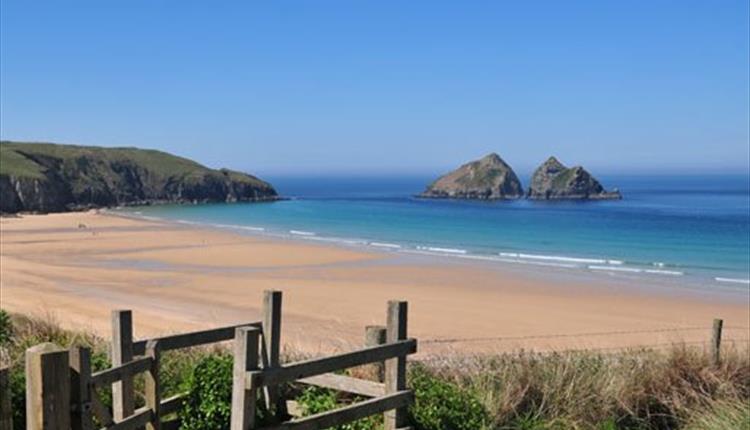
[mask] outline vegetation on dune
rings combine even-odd
[[[416,400],[409,412],[410,425],[419,430],[555,430],[559,429],[614,430],[678,429],[691,430],[737,429],[750,428],[750,356],[747,349],[725,348],[721,365],[711,365],[708,353],[702,349],[677,346],[667,351],[643,350],[606,354],[594,352],[571,352],[552,354],[523,353],[488,356],[435,357],[411,363],[408,374],[408,383],[415,393]],[[180,414],[184,428],[192,430],[228,429],[231,397],[232,356],[224,348],[196,349],[167,352],[163,357],[161,372],[165,395],[187,392],[188,396]],[[101,369],[109,366],[105,341],[89,334],[63,330],[51,320],[12,316],[0,311],[0,338],[4,360],[11,364],[11,383],[14,412],[14,428],[24,428],[24,388],[23,359],[25,349],[37,343],[49,341],[65,346],[84,345],[92,347],[94,368]],[[292,385],[285,388],[289,398],[295,398],[305,415],[326,411],[357,400],[351,396],[323,389]],[[343,426],[339,430],[381,429],[383,420],[377,416]],[[301,353],[287,352],[287,360],[300,358]],[[262,423],[269,419],[260,406]],[[353,369],[358,378],[369,373]],[[136,389],[142,389],[142,380],[136,380]]]

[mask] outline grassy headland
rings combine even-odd
[[[165,202],[244,201],[268,200],[276,197],[276,192],[271,185],[251,175],[225,169],[210,169],[191,160],[160,151],[134,148],[108,148],[47,143],[27,143],[3,141],[0,145],[0,192],[2,196],[0,212],[38,211],[51,212],[90,207],[99,207],[139,203]]]

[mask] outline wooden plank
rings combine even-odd
[[[413,400],[413,393],[410,391],[403,391],[357,403],[331,411],[321,413],[283,423],[277,426],[264,428],[264,430],[318,430],[344,424],[392,409],[408,406]]]
[[[159,369],[160,365],[160,357],[161,351],[159,341],[149,341],[146,347],[146,357],[151,358],[150,367],[144,376],[145,386],[144,390],[146,407],[151,410],[151,419],[146,422],[146,430],[160,430],[161,420],[160,422],[161,394],[161,386]]]
[[[134,413],[120,421],[106,428],[106,430],[134,430],[142,427],[153,420],[153,411],[147,407],[137,409]]]
[[[70,413],[70,390],[69,357],[68,351],[52,343],[42,343],[26,350],[26,392],[27,430],[66,429],[71,428]]]
[[[387,331],[385,326],[376,325],[365,326],[365,347],[380,345],[387,343]],[[384,370],[384,362],[372,363],[372,370],[377,379],[378,382],[383,382],[385,373]]]
[[[714,366],[720,364],[721,339],[722,335],[723,319],[714,319],[713,324],[712,330],[711,347],[711,360]]]
[[[414,338],[393,343],[363,349],[355,351],[322,358],[302,361],[286,365],[273,369],[250,371],[247,375],[247,382],[255,386],[275,385],[300,379],[379,361],[409,354],[415,353],[417,343]]]
[[[158,341],[163,351],[192,347],[213,343],[230,340],[234,338],[236,328],[243,327],[256,327],[260,328],[262,323],[257,321],[253,322],[229,326],[205,330],[173,335],[137,341],[133,343],[133,351],[135,355],[142,355],[145,353],[146,345],[149,341]]]
[[[181,420],[179,419],[171,419],[173,420],[163,421],[161,424],[162,430],[176,430],[180,429],[181,424]]]
[[[112,366],[116,367],[133,360],[133,333],[132,312],[129,310],[116,310],[111,313],[112,323],[112,343],[111,356]],[[115,421],[119,421],[133,414],[135,406],[133,380],[132,376],[127,375],[113,383],[112,388],[112,392],[113,414]]]
[[[91,399],[93,388],[90,384],[91,372],[91,353],[89,348],[75,347],[69,351],[71,377],[72,430],[92,430],[94,427],[91,409]]]
[[[182,406],[184,400],[187,396],[187,393],[182,393],[170,397],[166,399],[161,402],[161,415],[164,416],[179,411]]]
[[[407,318],[408,304],[404,301],[389,301],[387,313],[387,332],[386,336],[388,342],[396,342],[407,338]],[[385,362],[385,390],[386,394],[402,391],[406,389],[406,355],[395,357],[390,359]],[[395,408],[397,409],[387,411],[384,415],[384,430],[394,430],[407,426],[407,412],[406,408]]]
[[[286,406],[287,412],[290,416],[295,417],[300,417],[302,416],[304,411],[297,401],[291,400],[287,400],[286,402]]]
[[[331,373],[324,374],[301,379],[297,381],[305,384],[328,388],[369,397],[374,397],[383,396],[385,392],[385,385],[381,383],[355,378],[349,376]]]
[[[113,424],[114,422],[113,418],[109,410],[101,401],[97,396],[95,392],[92,392],[92,398],[91,407],[93,412],[97,418],[100,424],[107,427]]]
[[[236,329],[234,347],[233,376],[230,430],[246,430],[255,428],[255,414],[257,386],[247,383],[245,377],[248,371],[258,369],[259,345],[260,330],[258,328],[242,327]]]
[[[12,423],[13,419],[11,398],[10,379],[10,372],[8,367],[0,368],[0,430],[12,430]]]
[[[90,384],[94,386],[99,387],[109,384],[113,384],[126,378],[130,378],[139,373],[147,371],[151,367],[152,361],[152,357],[142,357],[121,365],[97,372],[91,375]]]
[[[265,369],[278,368],[280,363],[281,329],[282,295],[281,291],[265,290],[263,300],[263,309],[262,332],[263,342],[262,367]],[[281,401],[279,388],[275,386],[265,386],[264,391],[266,408],[274,413],[277,417],[281,417],[285,415],[285,403]]]

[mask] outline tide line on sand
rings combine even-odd
[[[714,277],[715,281],[719,282],[730,283],[736,283],[741,284],[750,285],[750,279],[731,278],[719,277]]]

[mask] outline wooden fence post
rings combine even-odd
[[[247,430],[255,428],[256,403],[257,387],[246,386],[246,376],[248,371],[258,369],[259,344],[260,330],[253,327],[240,327],[235,330],[233,372],[231,418],[231,430]]]
[[[27,430],[66,429],[70,428],[70,390],[69,357],[68,351],[52,343],[42,343],[26,350],[26,398]]]
[[[10,372],[8,367],[2,367],[0,370],[0,430],[12,430],[13,419],[12,410],[11,395],[9,375]]]
[[[388,301],[387,324],[387,342],[389,343],[407,339],[407,302],[403,301]],[[385,365],[385,390],[386,394],[391,394],[406,389],[406,357],[402,356],[386,360]],[[391,410],[384,413],[384,426],[385,430],[395,430],[406,426],[407,422],[407,413],[406,408],[398,408],[400,409]]]
[[[161,350],[160,352],[159,342],[155,340],[150,340],[146,345],[145,356],[150,357],[152,360],[149,370],[145,372],[145,399],[146,407],[150,408],[152,412],[152,418],[150,422],[146,424],[146,430],[160,430],[161,426],[160,408],[161,402],[161,385],[159,371]]]
[[[112,366],[119,366],[133,360],[133,337],[132,314],[131,310],[116,310],[112,312],[112,350],[111,356]],[[132,376],[123,377],[122,381],[113,383],[112,388],[113,417],[116,423],[133,414],[134,410],[134,395],[133,380]]]
[[[263,368],[274,368],[280,366],[281,328],[282,296],[282,291],[269,290],[264,291],[262,328],[263,332]],[[268,386],[264,388],[266,407],[269,411],[274,410],[277,417],[280,417],[286,413],[285,403],[280,396],[280,391],[278,386]]]
[[[91,368],[90,349],[86,348],[79,347],[70,349],[71,389],[72,419],[72,430],[91,430],[94,428],[91,411],[92,393],[89,384],[91,373]]]
[[[365,327],[365,346],[369,347],[381,345],[387,343],[387,332],[386,327],[378,325],[371,325]],[[372,367],[377,377],[377,381],[382,383],[384,380],[384,366],[383,362],[372,364]]]
[[[718,365],[720,362],[720,356],[721,340],[723,324],[723,319],[714,319],[713,322],[712,334],[711,345],[711,359],[713,365]]]

